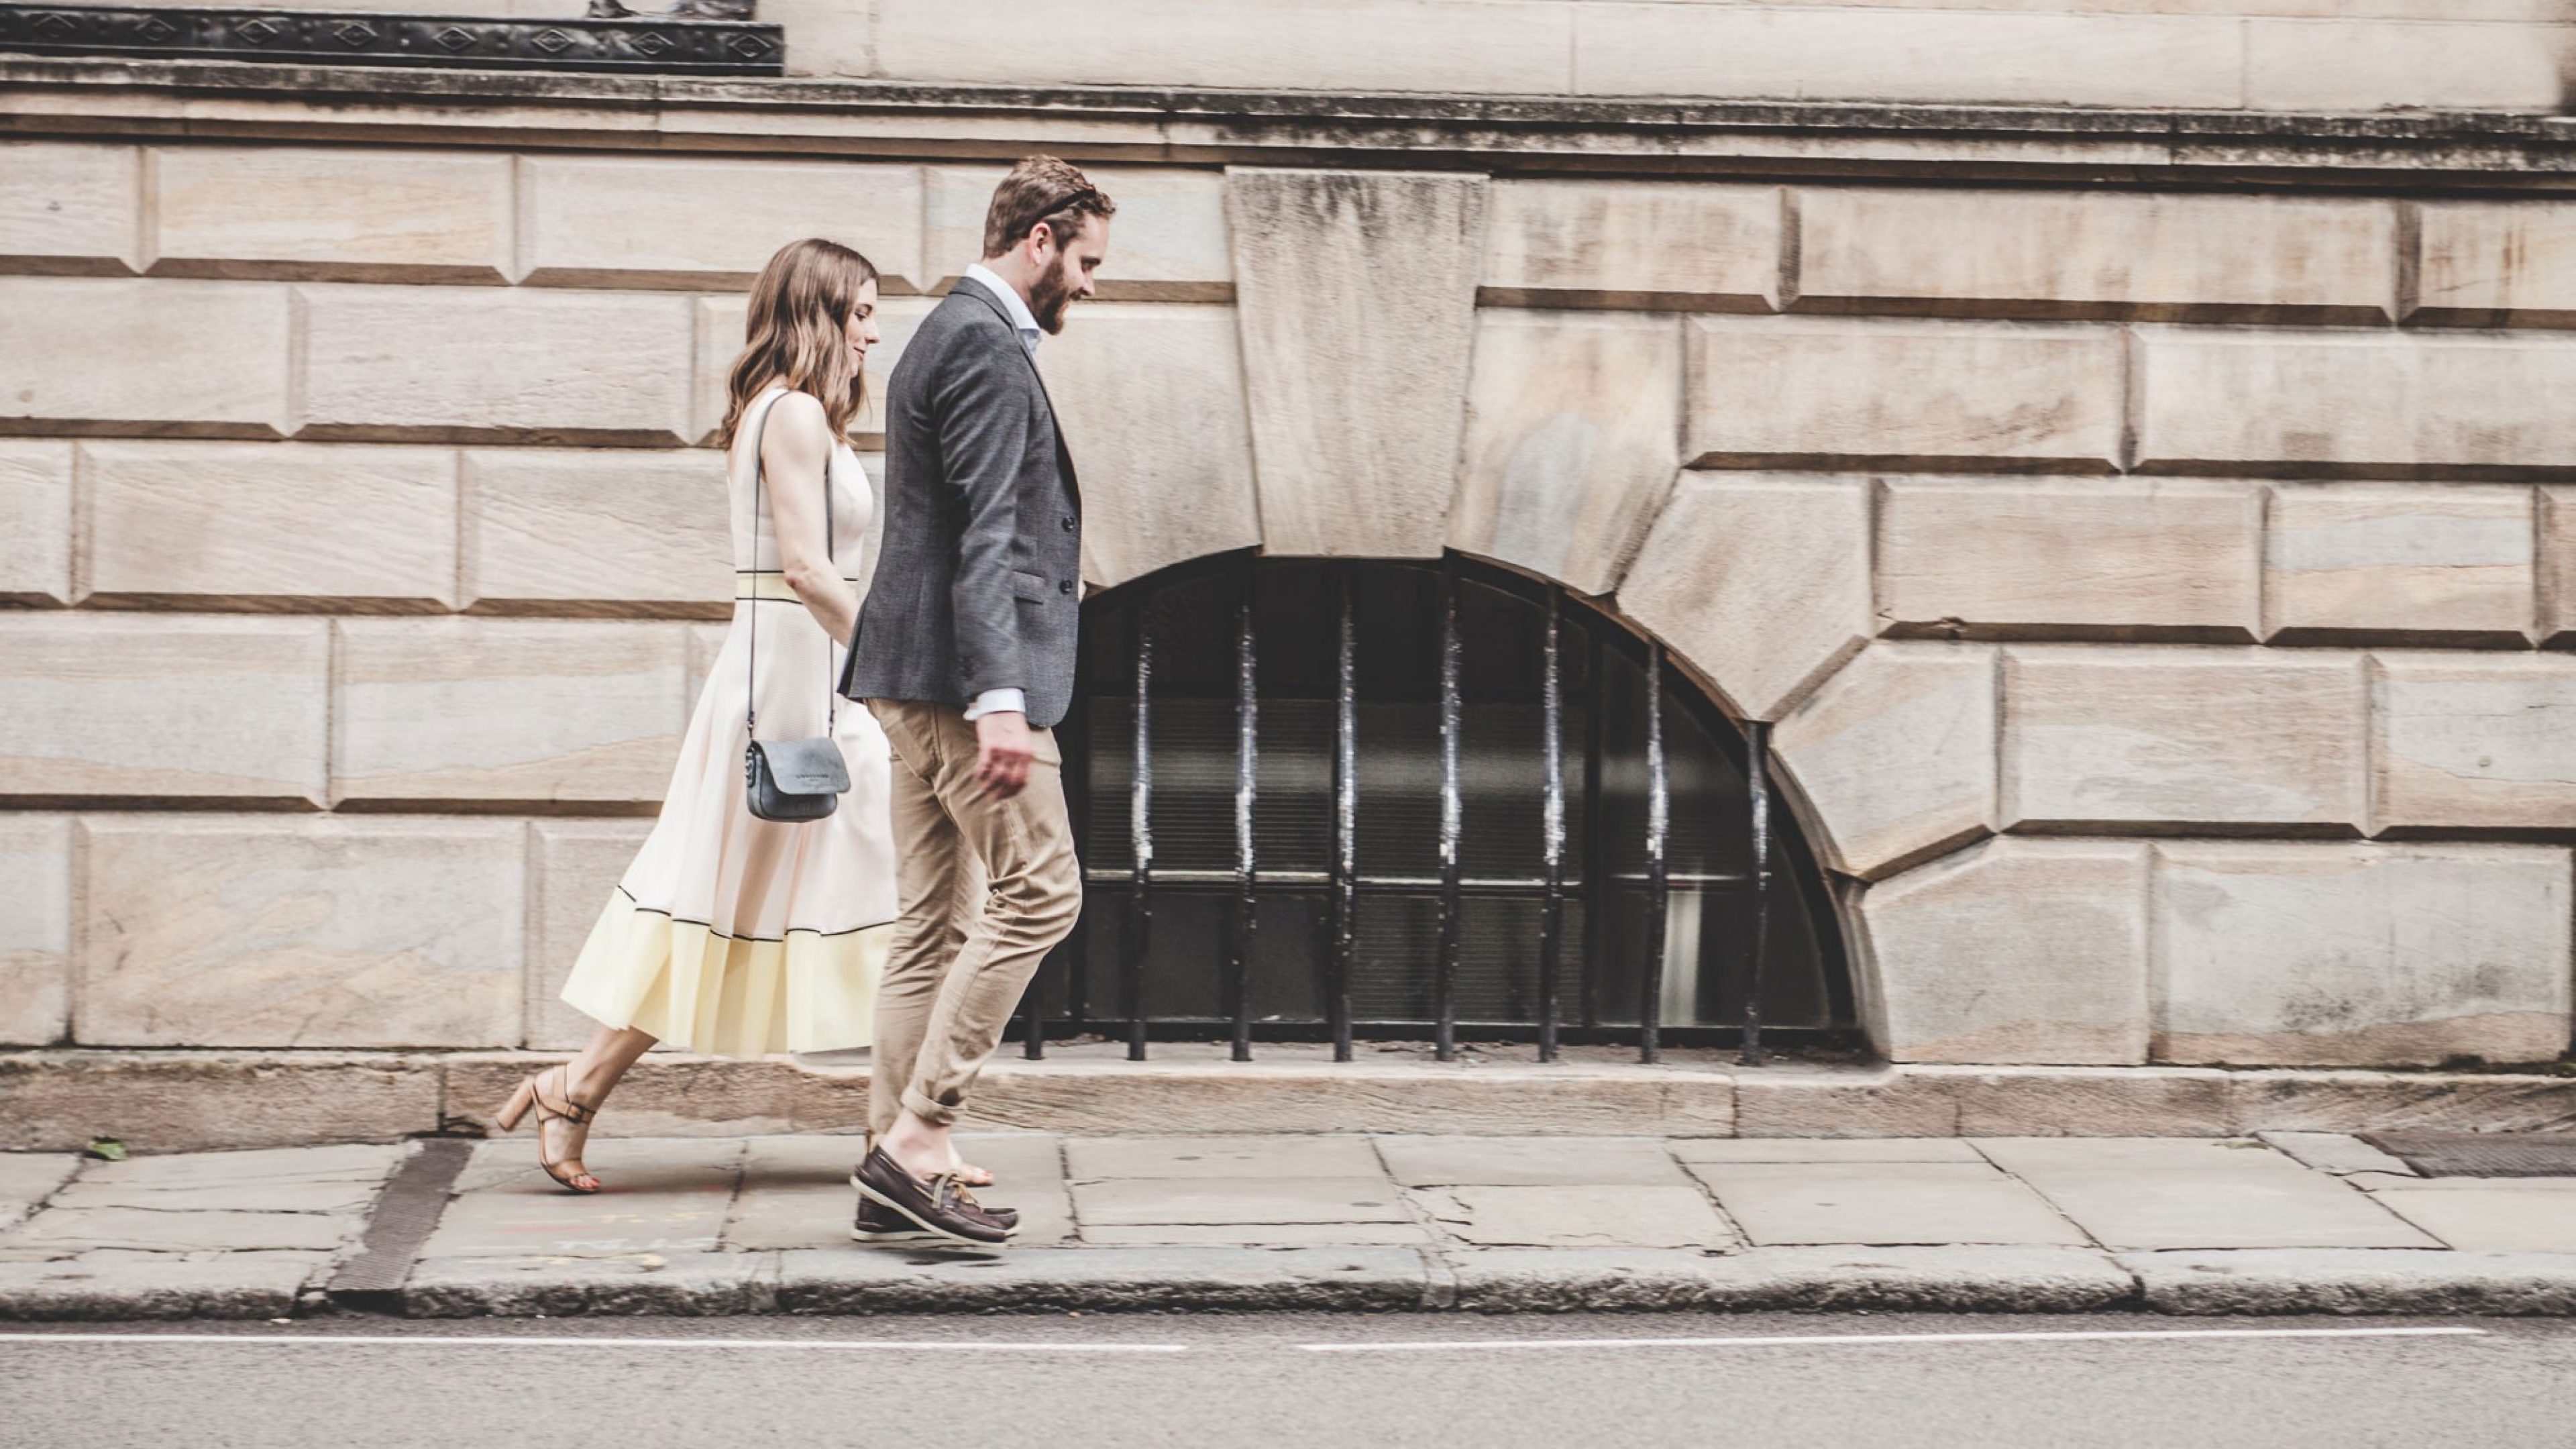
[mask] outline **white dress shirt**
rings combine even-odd
[[[963,275],[997,296],[1008,313],[1026,351],[1033,357],[1042,336],[1042,330],[1026,302],[1014,288],[980,263],[969,265]],[[982,691],[964,713],[970,722],[987,714],[1007,712],[1027,713],[1025,690],[1017,687],[1001,687]]]

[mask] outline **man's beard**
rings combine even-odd
[[[1067,310],[1073,299],[1072,289],[1060,268],[1047,270],[1033,284],[1030,304],[1033,317],[1048,335],[1061,334]]]

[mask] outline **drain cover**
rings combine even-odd
[[[2423,1175],[2435,1177],[2576,1177],[2576,1133],[2527,1134],[2388,1131],[2359,1134],[2363,1140],[2406,1161]]]

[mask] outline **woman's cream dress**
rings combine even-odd
[[[607,1026],[638,1028],[677,1050],[737,1056],[850,1048],[870,1044],[875,994],[896,908],[887,740],[865,706],[839,700],[834,727],[853,785],[833,815],[803,824],[760,821],[745,805],[746,698],[757,689],[759,734],[764,740],[820,736],[843,653],[784,583],[770,517],[754,503],[755,442],[769,410],[787,390],[773,387],[747,407],[728,466],[737,575],[733,623],[697,702],[659,820],[613,894],[572,968],[561,999]],[[872,491],[855,455],[837,443],[829,461],[835,557],[854,586],[864,589],[862,561],[873,510]],[[748,677],[755,624],[758,679]]]

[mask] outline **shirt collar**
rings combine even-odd
[[[1026,303],[1016,290],[979,262],[969,266],[963,275],[996,295],[1006,310],[1026,349],[1033,353],[1042,337],[1042,330]]]

